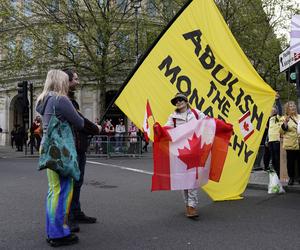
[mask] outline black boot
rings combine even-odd
[[[294,185],[294,179],[289,179],[288,185]]]
[[[65,237],[60,238],[56,238],[52,239],[48,238],[46,240],[50,246],[55,247],[63,246],[66,245],[70,245],[78,243],[79,239],[75,234],[71,233],[71,234]]]
[[[81,211],[79,214],[75,215],[74,216],[74,220],[78,223],[82,223],[89,224],[96,223],[97,218],[88,216],[86,215]]]
[[[78,224],[75,220],[69,220],[69,227],[71,232],[74,233],[78,233],[80,230],[80,228]]]

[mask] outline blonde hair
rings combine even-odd
[[[50,92],[54,92],[57,96],[60,96],[67,95],[69,87],[69,78],[67,74],[61,70],[57,70],[53,69],[53,70],[48,71],[46,79],[44,84],[44,88],[42,92],[38,97],[37,99],[37,103],[44,100],[44,99]]]
[[[297,113],[297,107],[294,101],[289,101],[284,105],[284,109],[285,115],[289,115],[289,107],[290,105],[294,105],[296,108],[296,115]]]

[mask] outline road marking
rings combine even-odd
[[[153,172],[137,169],[127,167],[118,165],[103,163],[91,161],[87,161],[87,163],[99,165],[112,167],[117,168],[124,170],[135,172],[151,175],[153,175]]]

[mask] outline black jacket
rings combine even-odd
[[[77,153],[83,153],[87,152],[87,149],[89,145],[90,139],[92,135],[99,135],[100,132],[98,126],[86,118],[82,115],[79,109],[79,105],[75,99],[69,97],[73,105],[79,114],[84,120],[84,129],[82,130],[78,130],[75,128],[73,128],[74,133],[75,137],[75,142]]]

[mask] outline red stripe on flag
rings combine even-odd
[[[239,123],[240,123],[244,120],[249,116],[250,116],[250,111],[248,111],[239,119]]]
[[[254,132],[254,130],[251,131],[251,132],[244,137],[244,141],[246,141]]]
[[[151,117],[152,116],[153,116],[149,101],[147,98],[146,110],[147,114],[147,118]]]
[[[160,131],[154,130],[153,156],[154,168],[152,179],[152,186],[151,190],[153,191],[164,190],[171,190],[170,167],[169,149],[169,145],[170,137],[169,139],[166,133],[165,135],[163,129],[159,124],[159,130],[162,130]]]
[[[220,180],[222,173],[228,150],[229,141],[233,132],[233,128],[231,124],[226,123],[221,120],[215,119],[216,125],[216,133],[213,144],[211,152],[211,167],[209,177],[210,180],[217,182]]]

